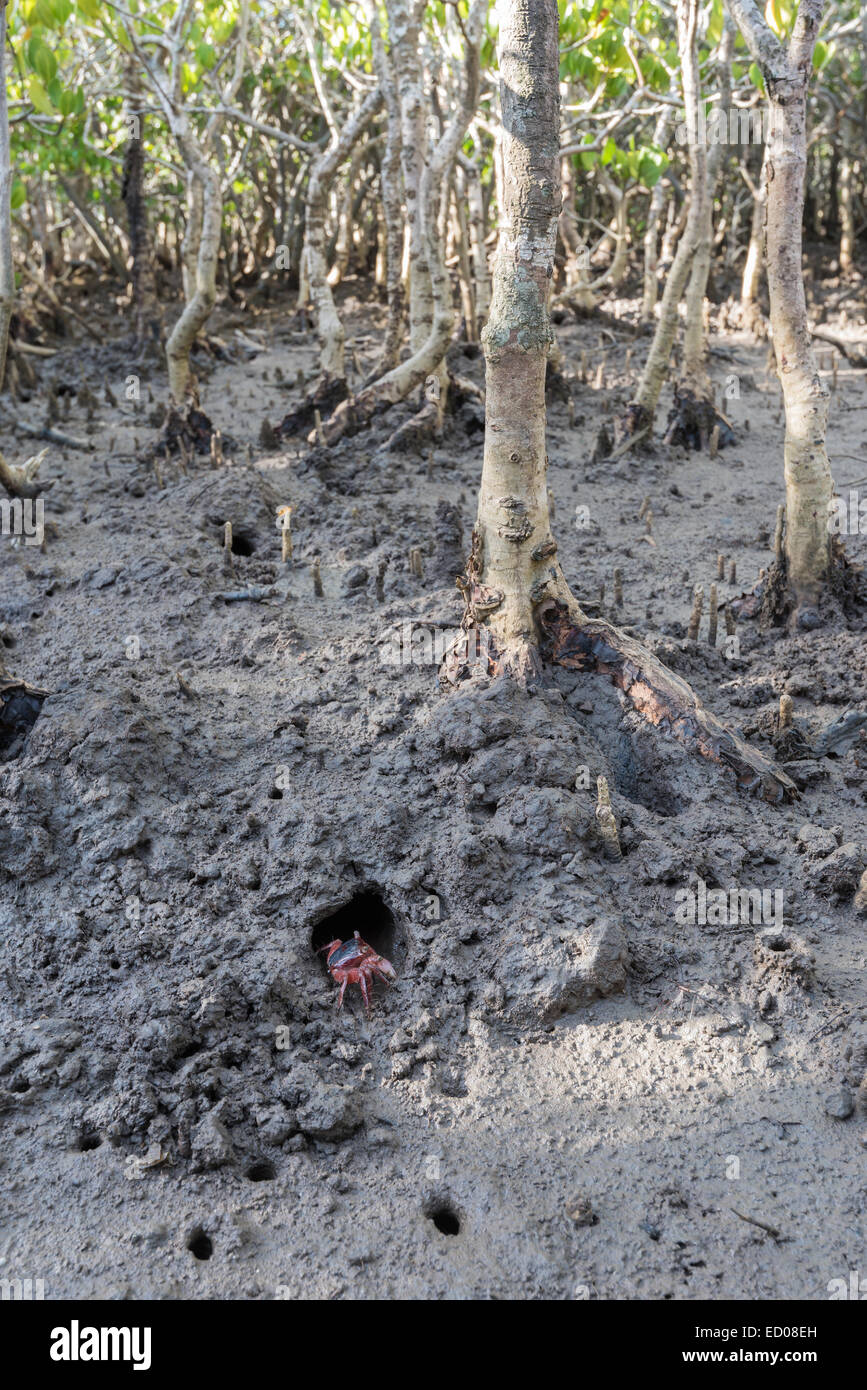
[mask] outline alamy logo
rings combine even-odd
[[[400,666],[441,665],[448,651],[460,635],[460,629],[449,630],[436,627],[417,626],[411,621],[404,621],[399,631],[394,631],[379,639],[380,661],[384,664]]]
[[[829,1281],[826,1287],[832,1301],[846,1300],[855,1301],[867,1301],[867,1279],[860,1279],[858,1270],[850,1270],[848,1281],[843,1278],[836,1278]]]
[[[11,499],[5,498],[0,499],[0,534],[6,535],[23,536],[25,545],[41,545],[44,537],[44,499],[24,499],[16,497]]]
[[[28,1278],[23,1280],[2,1278],[0,1282],[0,1301],[40,1301],[45,1299],[45,1280],[40,1278],[34,1279]]]
[[[151,1329],[147,1327],[81,1327],[77,1319],[72,1321],[69,1327],[55,1327],[51,1333],[50,1358],[55,1361],[132,1361],[134,1370],[148,1370],[151,1364]]]
[[[697,120],[682,119],[675,127],[675,137],[678,145],[733,145],[764,144],[770,127],[770,114],[759,108],[733,108],[728,111],[717,107],[706,115],[703,103],[699,103]]]
[[[752,923],[779,926],[783,925],[783,890],[732,887],[728,890],[707,888],[705,881],[699,878],[696,887],[679,890],[675,893],[675,921],[681,925],[748,925]]]

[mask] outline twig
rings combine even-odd
[[[758,1219],[742,1213],[733,1207],[729,1209],[740,1219],[763,1230],[769,1234],[775,1239],[779,1239],[782,1233],[775,1227]]]

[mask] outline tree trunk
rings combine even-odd
[[[835,491],[825,442],[829,393],[820,378],[809,332],[802,267],[802,231],[807,158],[806,103],[814,51],[825,0],[801,0],[788,48],[784,49],[751,0],[728,0],[729,7],[763,75],[769,99],[770,128],[765,161],[767,270],[773,342],[784,397],[786,424],[784,453],[786,492],[785,560],[787,586],[798,616],[815,609],[831,570],[829,510]]]
[[[660,223],[665,203],[665,183],[660,177],[652,190],[648,211],[646,227],[643,242],[644,261],[641,323],[647,323],[652,319],[658,299],[658,277],[657,272],[659,256],[658,240]],[[670,108],[665,108],[659,116],[654,132],[653,143],[658,148],[665,148],[671,124]]]
[[[352,117],[312,167],[308,183],[304,258],[309,296],[313,307],[320,348],[320,368],[323,382],[345,382],[345,331],[336,307],[329,282],[326,249],[326,226],[329,196],[336,173],[351,152],[360,136],[381,105],[383,94],[378,85],[364,99]]]
[[[386,106],[386,140],[380,168],[380,188],[384,228],[385,278],[388,312],[382,348],[373,379],[391,370],[399,360],[406,310],[406,298],[403,275],[404,226],[401,187],[401,111],[394,74],[382,39],[377,0],[367,0],[366,8],[371,34],[374,70],[377,75]]]
[[[147,217],[144,189],[143,103],[140,92],[139,68],[134,60],[126,64],[126,79],[130,97],[130,107],[127,118],[130,124],[129,135],[124,153],[122,196],[126,208],[132,264],[131,274],[136,338],[140,341],[146,336],[145,326],[148,319],[154,328],[156,324],[156,292],[153,257]]]
[[[216,275],[222,224],[222,200],[219,177],[205,159],[190,131],[187,116],[181,111],[175,115],[174,134],[188,171],[190,196],[190,216],[184,240],[185,290],[187,302],[167,341],[166,350],[170,398],[178,408],[183,405],[190,379],[190,352],[196,336],[208,320],[216,301]],[[199,206],[202,214],[194,264],[192,247],[187,241],[195,235]]]
[[[538,639],[535,610],[543,598],[557,596],[568,602],[570,595],[558,563],[550,528],[547,482],[545,383],[548,352],[552,338],[548,308],[561,197],[559,166],[558,14],[556,0],[509,0],[500,9],[498,44],[502,117],[503,202],[489,318],[482,336],[486,359],[486,425],[483,469],[467,592],[468,610],[473,622],[484,622],[494,642],[500,665],[520,673],[529,669]]]
[[[637,642],[604,622],[589,621],[572,595],[556,556],[557,548],[551,532],[547,484],[545,377],[551,334],[548,306],[560,201],[559,164],[558,0],[501,0],[498,42],[502,115],[503,198],[491,313],[483,337],[486,359],[486,425],[484,458],[477,519],[466,575],[458,581],[466,604],[463,622],[465,637],[448,657],[444,674],[454,682],[480,662],[491,673],[507,672],[523,682],[540,672],[542,639],[560,665],[609,674],[648,720],[667,729],[706,756],[734,768],[741,786],[761,789],[771,801],[797,794],[793,784],[783,772],[704,711],[692,690]]]
[[[478,100],[479,70],[479,49],[488,0],[473,0],[465,25],[464,80],[455,109],[421,175],[415,210],[416,222],[424,237],[424,269],[428,279],[432,318],[425,338],[408,359],[340,405],[323,427],[322,436],[328,445],[366,425],[372,417],[409,395],[431,375],[440,373],[454,326],[450,279],[446,270],[439,229],[443,198],[459,146],[472,117]],[[418,258],[414,259],[410,240],[410,302],[412,307],[412,277],[417,274]],[[443,403],[441,395],[431,404],[434,420],[441,414]],[[413,199],[405,183],[408,220]],[[404,129],[404,145],[408,137]]]

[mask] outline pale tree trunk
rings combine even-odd
[[[763,325],[763,317],[758,301],[763,263],[763,248],[766,180],[763,171],[758,185],[750,188],[753,193],[753,207],[749,240],[742,278],[740,302],[742,324],[752,333],[759,335]]]
[[[222,117],[218,111],[210,119],[201,144],[194,133],[182,94],[182,73],[186,35],[194,0],[181,0],[166,36],[170,77],[168,83],[155,73],[150,58],[129,26],[126,31],[137,57],[149,75],[188,173],[188,219],[183,252],[185,306],[168,339],[166,349],[170,400],[176,408],[183,405],[190,383],[190,352],[196,336],[208,320],[216,301],[216,276],[222,229],[222,191],[220,178],[210,160],[211,147]],[[229,106],[243,77],[250,9],[249,0],[242,0],[237,27],[237,44],[233,72],[222,94],[222,103]]]
[[[503,198],[491,313],[483,336],[486,358],[486,433],[478,513],[466,575],[458,582],[465,599],[464,636],[446,660],[444,673],[454,684],[479,665],[490,674],[505,672],[519,681],[533,680],[541,671],[541,641],[549,642],[553,660],[566,667],[608,674],[649,722],[671,729],[688,746],[734,770],[742,787],[760,790],[773,802],[796,793],[784,772],[705,712],[691,689],[637,642],[604,622],[588,620],[570,591],[561,568],[551,530],[547,483],[545,373],[552,335],[548,308],[560,199],[559,163],[558,0],[500,0],[498,46],[502,116]]]
[[[11,191],[13,174],[10,145],[6,83],[6,38],[7,0],[0,0],[0,391],[4,383],[10,324],[14,306],[14,273],[11,230]]]
[[[384,98],[386,110],[386,140],[380,168],[380,183],[382,214],[384,226],[385,277],[388,311],[382,349],[372,380],[391,370],[399,360],[406,309],[406,297],[403,274],[404,223],[401,184],[401,111],[394,74],[383,41],[380,24],[378,0],[367,0],[366,9],[371,35],[374,71]]]
[[[715,143],[708,154],[707,147],[698,142],[694,151],[705,168],[699,174],[694,163],[692,169],[693,185],[691,192],[700,204],[700,220],[699,233],[686,294],[683,367],[680,383],[695,395],[705,398],[709,397],[710,385],[705,366],[705,299],[710,268],[713,239],[713,207],[715,188],[726,143]],[[719,106],[727,125],[731,94],[731,66],[734,55],[735,27],[726,14],[719,56]],[[693,70],[690,62],[690,82],[694,87],[692,99],[697,114],[702,99],[697,62]],[[685,87],[687,78],[684,70]]]
[[[304,257],[308,290],[320,346],[320,369],[325,382],[343,382],[345,378],[345,331],[334,301],[328,274],[326,229],[329,196],[337,171],[350,154],[358,139],[382,103],[382,93],[378,84],[363,100],[351,118],[321,156],[314,163],[309,176],[306,211],[305,250]]]
[[[186,304],[167,341],[166,353],[171,401],[179,407],[183,404],[190,378],[190,353],[194,340],[209,318],[216,301],[216,275],[222,224],[222,201],[219,177],[206,161],[191,133],[186,115],[182,110],[173,113],[173,132],[191,180],[190,201],[190,216],[184,242],[185,286]],[[187,252],[187,238],[195,233],[198,216],[198,192],[201,196],[201,218],[194,265],[192,265],[192,247]]]
[[[596,307],[599,291],[606,286],[614,288],[621,283],[627,273],[629,241],[628,226],[628,205],[637,188],[624,191],[600,169],[597,176],[605,191],[612,201],[615,209],[612,228],[602,238],[596,250],[613,242],[614,252],[610,265],[594,278],[590,278],[587,246],[580,242],[567,266],[567,285],[554,301],[558,305],[567,304],[588,313]],[[563,227],[562,212],[559,226]]]
[[[557,597],[569,604],[571,597],[559,565],[550,527],[547,481],[545,382],[548,353],[552,338],[548,308],[561,198],[559,159],[558,14],[556,0],[500,0],[498,45],[502,118],[501,150],[503,199],[490,314],[483,335],[486,363],[486,421],[484,459],[476,526],[465,589],[469,621],[487,628],[500,666],[521,675],[531,668],[539,638],[535,612],[543,599]]]
[[[662,388],[669,374],[671,352],[677,332],[679,310],[695,255],[705,227],[706,211],[706,148],[698,144],[698,74],[697,39],[698,0],[677,0],[678,46],[681,60],[684,106],[684,123],[691,168],[691,187],[686,223],[667,277],[655,333],[634,399],[627,408],[621,427],[626,439],[642,437],[650,433]]]
[[[485,242],[485,225],[484,198],[479,170],[477,162],[459,151],[457,157],[465,182],[467,202],[470,249],[473,271],[475,307],[477,323],[481,328],[487,320],[491,298],[491,281]]]
[[[840,238],[839,263],[841,272],[847,274],[853,270],[856,231],[853,201],[854,163],[851,151],[855,136],[849,121],[844,120],[842,124],[842,137],[844,145],[840,161],[837,187],[840,223]]]
[[[428,250],[421,186],[428,145],[428,106],[424,91],[424,68],[420,46],[421,26],[425,8],[425,0],[387,0],[388,30],[400,112],[400,151],[408,242],[408,259],[410,347],[414,354],[424,345],[433,317],[433,294],[427,256]]]
[[[431,317],[427,336],[408,358],[348,401],[342,403],[324,425],[322,434],[326,443],[332,444],[345,434],[359,430],[374,416],[407,396],[431,376],[439,373],[454,327],[450,280],[445,265],[439,229],[444,195],[459,146],[475,110],[479,87],[479,50],[488,0],[473,0],[464,25],[465,46],[463,82],[456,107],[422,172],[417,198],[411,198],[405,182],[408,220],[411,202],[415,204],[415,219],[423,235],[424,265],[430,288]],[[412,277],[417,274],[418,260],[414,261],[410,244],[410,302],[412,306]],[[443,410],[440,395],[433,404],[435,417]],[[402,137],[405,145],[407,137],[405,129]]]
[[[829,393],[820,378],[809,331],[802,267],[802,233],[807,155],[807,93],[825,0],[801,0],[787,49],[779,42],[753,0],[728,0],[729,8],[763,74],[770,107],[770,129],[765,160],[767,270],[773,343],[784,397],[786,428],[784,449],[786,496],[785,558],[787,586],[798,617],[809,623],[831,571],[829,513],[834,491],[826,444]]]
[[[660,176],[651,193],[643,244],[644,261],[641,323],[647,323],[652,319],[658,298],[659,227],[665,205],[665,186]],[[653,144],[660,149],[665,147],[671,125],[671,110],[666,106],[660,114],[654,131]]]

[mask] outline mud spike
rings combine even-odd
[[[318,555],[313,557],[311,566],[313,580],[314,592],[315,597],[323,597],[324,593],[321,575],[320,557]]]
[[[611,804],[610,795],[607,779],[603,776],[599,776],[597,780],[597,801],[595,814],[603,841],[606,857],[613,861],[622,860],[622,852],[619,840],[618,828]]]
[[[792,698],[787,692],[780,695],[779,708],[779,727],[780,731],[791,728],[793,720],[793,710],[794,710]]]
[[[697,586],[694,591],[692,608],[689,622],[687,635],[690,640],[697,640],[702,616],[704,592],[703,586]]]
[[[708,643],[712,648],[716,648],[717,638],[718,616],[718,601],[717,586],[714,582],[710,588],[708,623]]]
[[[623,593],[623,582],[622,569],[618,567],[614,569],[613,573],[614,595],[614,602],[617,607],[622,607],[624,602]]]

